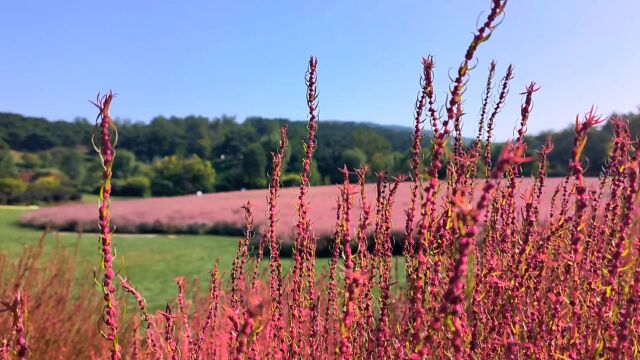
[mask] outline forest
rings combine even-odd
[[[241,122],[232,117],[224,116],[213,118],[200,116],[174,117],[155,117],[149,122],[118,121],[118,160],[114,164],[113,195],[131,197],[184,195],[200,191],[204,193],[263,188],[267,188],[272,148],[277,148],[281,126],[287,125],[290,143],[283,161],[282,186],[298,186],[307,124],[303,121],[250,117]],[[101,169],[92,145],[93,124],[86,119],[78,118],[71,121],[53,121],[6,112],[0,114],[0,203],[43,203],[76,200],[84,193],[97,193]],[[345,164],[352,169],[367,165],[370,169],[368,181],[374,181],[376,172],[386,170],[392,176],[410,173],[410,160],[408,150],[411,145],[412,128],[341,121],[319,121],[317,144],[309,180],[312,185],[335,184],[343,180],[337,165]],[[569,126],[562,131],[546,132],[524,138],[530,149],[539,149],[550,137],[555,147],[548,156],[549,164],[548,173],[551,177],[564,175],[567,170],[565,155],[573,145],[573,127]],[[588,162],[584,172],[588,176],[597,176],[603,168],[613,132],[610,122],[590,131],[591,140],[585,147],[584,154]],[[640,134],[640,112],[621,115],[629,122],[632,139]],[[501,143],[495,143],[491,155],[496,159],[502,148]],[[423,161],[429,157],[430,144],[423,144]],[[534,166],[524,166],[524,176],[531,176]],[[423,139],[430,142],[430,133],[425,133]],[[464,139],[468,146],[476,139]]]

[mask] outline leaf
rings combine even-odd
[[[595,350],[594,354],[594,358],[597,359],[600,357],[600,353],[601,354],[603,349],[604,343],[602,339],[600,339],[600,341],[598,345]]]

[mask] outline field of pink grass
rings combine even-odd
[[[264,228],[265,219],[267,190],[249,190],[251,191],[232,192],[185,196],[113,201],[111,210],[113,222],[117,225],[117,232],[122,233],[138,232],[141,228],[147,231],[169,231],[183,232],[189,229],[229,231],[240,232],[244,226],[244,212],[242,207],[248,200],[253,204],[257,230]],[[95,219],[95,204],[74,203],[40,209],[26,214],[21,219],[21,223],[30,226],[69,229],[82,229],[88,231],[94,231],[98,225]],[[313,228],[317,237],[329,237],[335,229],[336,200],[340,194],[337,186],[316,186],[310,188],[308,196],[310,212],[313,218]],[[283,188],[280,193],[279,236],[285,241],[290,241],[294,235],[297,214],[296,205],[299,188]],[[397,193],[397,198],[392,211],[392,224],[394,232],[404,231],[405,221],[405,210],[409,207],[411,182],[400,183]],[[562,178],[547,179],[542,196],[541,221],[548,215],[552,196],[557,186],[561,184]],[[533,178],[518,179],[516,199],[519,206],[523,205],[525,190],[530,188],[533,183]],[[366,184],[367,198],[375,198],[376,184]],[[478,195],[485,180],[475,180],[474,197]],[[600,181],[596,178],[587,178],[587,187],[596,187]],[[354,205],[356,211],[360,212],[360,205],[358,201]],[[439,204],[442,205],[445,196],[439,196]]]

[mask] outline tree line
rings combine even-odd
[[[283,186],[299,185],[299,174],[301,170],[306,122],[256,117],[251,117],[242,122],[228,116],[209,118],[201,116],[173,117],[157,116],[148,123],[117,121],[118,142],[114,173],[113,194],[123,196],[168,196],[204,192],[265,188],[270,170],[270,152],[277,147],[280,128],[285,124],[288,128],[289,145],[283,164]],[[0,203],[26,203],[74,200],[82,193],[96,193],[101,169],[92,148],[91,137],[94,125],[84,118],[71,121],[53,121],[10,113],[0,113]],[[317,145],[310,180],[313,185],[334,184],[342,180],[339,167],[346,165],[351,169],[366,165],[370,167],[371,181],[376,171],[387,171],[392,175],[409,174],[409,150],[412,128],[337,121],[321,121],[317,133]],[[542,133],[525,138],[532,155],[550,137],[555,147],[549,156],[549,177],[566,174],[567,164],[563,155],[571,150],[574,130],[569,127],[562,131]],[[597,176],[604,165],[612,132],[608,123],[592,131],[584,153],[589,160],[586,175]],[[632,136],[640,136],[640,114],[631,113],[622,116],[630,123]],[[423,133],[423,159],[429,158],[429,133]],[[492,149],[492,157],[496,157],[503,145],[497,142]],[[531,169],[524,168],[525,177]]]

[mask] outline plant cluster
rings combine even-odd
[[[505,100],[513,70],[510,66],[499,84],[496,101],[491,102],[496,64],[491,63],[476,142],[466,146],[462,138],[463,98],[476,49],[491,36],[501,18],[507,1],[493,0],[490,12],[478,27],[453,80],[442,111],[438,111],[433,82],[434,58],[423,58],[420,89],[415,104],[415,130],[411,147],[411,199],[404,226],[404,282],[393,265],[391,212],[404,176],[391,176],[383,171],[376,172],[376,198],[367,198],[363,187],[370,169],[343,167],[335,217],[336,221],[329,269],[318,276],[315,270],[315,237],[312,218],[314,209],[307,199],[318,124],[317,59],[309,59],[307,75],[308,136],[303,147],[292,270],[285,274],[280,257],[281,240],[277,235],[282,166],[288,144],[286,126],[281,129],[279,143],[273,154],[267,201],[267,226],[263,229],[256,254],[248,247],[254,234],[252,204],[244,204],[245,234],[240,240],[227,287],[216,264],[212,270],[209,293],[188,298],[186,279],[177,278],[178,294],[176,303],[152,314],[130,280],[115,278],[109,220],[109,202],[113,160],[117,161],[113,146],[113,124],[108,112],[112,94],[98,99],[100,139],[99,151],[104,169],[99,214],[103,306],[99,326],[105,340],[94,355],[113,358],[188,359],[337,358],[341,359],[506,358],[567,359],[604,358],[625,359],[637,357],[640,326],[638,297],[640,279],[637,199],[640,167],[640,144],[630,136],[628,124],[619,118],[611,118],[614,134],[608,160],[596,187],[586,184],[584,152],[590,130],[604,121],[592,110],[576,119],[567,175],[555,190],[549,213],[543,213],[541,205],[552,142],[545,143],[535,156],[528,156],[525,135],[537,86],[533,82],[524,88],[517,138],[505,145],[497,159],[490,159],[494,121]],[[24,358],[43,341],[29,330],[23,291],[31,284],[20,280],[3,304],[13,323],[3,341],[3,355]],[[139,312],[123,317],[116,287],[133,296]],[[431,155],[426,167],[420,159],[424,123],[432,126]],[[538,159],[533,186],[519,190],[523,166]],[[518,206],[515,198],[524,194],[524,206]],[[479,164],[486,164],[486,174],[480,174]],[[440,172],[446,172],[445,182],[437,180]]]

